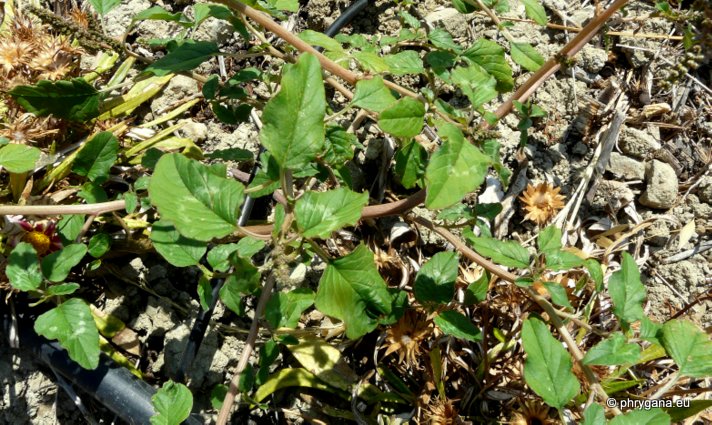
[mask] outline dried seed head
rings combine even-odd
[[[510,423],[513,425],[552,425],[556,423],[556,421],[549,418],[549,407],[537,401],[531,400],[523,403],[519,411],[515,413],[513,419]]]
[[[410,368],[418,366],[419,354],[421,350],[421,345],[433,332],[432,324],[423,313],[411,309],[406,312],[397,323],[391,326],[387,331],[386,346],[387,348],[385,356],[398,351],[399,363],[405,362],[406,366]]]
[[[441,398],[437,398],[434,403],[429,406],[425,414],[428,423],[435,425],[459,425],[465,423],[456,410],[452,401],[450,400],[442,400]]]
[[[555,188],[547,183],[543,183],[536,186],[529,184],[523,195],[518,198],[524,203],[524,207],[527,213],[524,219],[530,220],[540,225],[542,225],[550,220],[560,210],[564,207],[564,203],[565,197],[559,194],[560,190],[559,186]]]

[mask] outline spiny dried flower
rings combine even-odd
[[[8,39],[2,39],[0,42],[0,68],[4,74],[3,77],[7,76],[15,69],[20,68],[28,64],[32,54],[32,45],[29,43],[24,41]]]
[[[90,25],[90,18],[88,13],[76,7],[73,7],[69,14],[69,16],[74,23],[80,27],[84,29],[89,29]]]
[[[56,232],[56,223],[50,222],[46,225],[42,223],[35,223],[33,227],[28,221],[20,221],[19,224],[26,233],[22,237],[21,241],[29,243],[33,246],[36,252],[41,256],[58,250],[62,248],[61,240],[60,239]]]
[[[529,184],[523,195],[518,198],[525,204],[524,207],[527,212],[525,219],[530,220],[540,225],[545,223],[555,216],[557,212],[563,208],[565,197],[559,194],[561,188],[551,186],[547,183],[542,183],[536,186]]]
[[[425,416],[429,423],[435,425],[459,425],[465,423],[456,410],[452,401],[439,398],[437,398],[434,403],[429,406],[425,414]]]
[[[408,310],[398,322],[390,327],[387,332],[387,348],[385,356],[398,351],[399,363],[405,362],[407,367],[414,367],[418,365],[418,356],[421,350],[421,345],[433,332],[432,324],[428,319],[426,315],[415,310]]]
[[[556,423],[556,421],[549,418],[549,407],[538,401],[531,400],[523,403],[520,411],[515,412],[513,419],[511,422],[512,425],[552,425]]]
[[[18,115],[18,110],[14,109],[7,116],[8,123],[0,123],[0,136],[5,137],[17,143],[29,145],[37,143],[47,137],[58,133],[59,129],[52,127],[56,125],[56,120],[50,117],[39,118],[29,113],[25,113]]]

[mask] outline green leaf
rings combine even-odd
[[[473,238],[468,238],[468,240],[473,246],[476,251],[483,256],[491,258],[496,263],[507,267],[520,268],[526,268],[529,266],[530,258],[528,250],[514,241],[501,241],[493,238],[475,237]]]
[[[354,225],[360,218],[361,212],[368,201],[368,192],[357,193],[344,188],[340,188],[324,192],[309,191],[297,200],[294,210],[297,225],[303,236],[309,238],[316,237],[324,239],[328,238],[332,232],[346,226]]]
[[[712,407],[712,400],[685,400],[681,399],[678,401],[685,401],[689,402],[689,407],[674,407],[665,409],[666,413],[670,416],[672,422],[676,423],[681,422],[685,419],[691,417],[696,414]]]
[[[529,71],[535,72],[544,64],[545,60],[531,45],[525,42],[510,42],[510,53],[513,61]]]
[[[355,106],[379,113],[383,112],[387,108],[396,102],[396,99],[383,82],[383,77],[376,76],[370,79],[361,80],[357,82],[354,96],[351,103]]]
[[[634,410],[622,415],[615,416],[612,420],[607,423],[610,425],[670,425],[670,418],[661,408],[655,408],[648,410]]]
[[[20,242],[9,255],[5,272],[12,287],[21,291],[29,291],[38,289],[42,283],[43,277],[40,268],[37,253],[31,244],[24,242]]]
[[[665,349],[674,360],[679,367],[679,375],[695,378],[703,378],[712,376],[712,342],[707,334],[701,330],[694,324],[687,320],[674,319],[665,323],[662,328],[662,342]]]
[[[316,308],[323,313],[343,321],[346,327],[346,336],[351,339],[356,339],[375,329],[378,323],[377,317],[391,313],[391,299],[387,286],[379,274],[373,259],[373,255],[365,245],[361,244],[350,254],[329,263],[321,278],[315,301]]]
[[[223,5],[199,3],[195,3],[194,6],[194,27],[198,27],[203,21],[210,17],[212,17],[232,22],[235,17],[229,9]]]
[[[89,1],[97,13],[102,16],[106,15],[110,11],[120,4],[122,0],[89,0]]]
[[[192,26],[193,24],[186,16],[179,12],[175,13],[172,13],[159,6],[154,6],[150,8],[142,11],[133,16],[132,23],[137,21],[146,20],[155,20],[172,21],[180,24],[186,27]]]
[[[580,389],[579,383],[572,371],[572,362],[570,356],[560,342],[551,335],[546,324],[537,318],[529,318],[524,321],[522,332],[523,347],[528,356],[524,366],[524,375],[527,385],[536,393],[543,398],[548,405],[560,409],[578,394]]]
[[[413,137],[419,134],[424,124],[425,106],[419,101],[409,97],[405,97],[383,110],[380,114],[378,124],[383,131],[397,137],[402,137],[406,138]]]
[[[85,221],[85,215],[64,215],[57,224],[57,231],[63,244],[70,244],[74,242],[80,233]]]
[[[228,386],[223,384],[216,384],[211,391],[210,398],[211,404],[214,409],[218,411],[221,409],[224,399],[228,391]]]
[[[547,20],[546,12],[543,6],[539,0],[521,0],[525,7],[525,11],[528,17],[533,20],[537,23],[542,26],[546,26]]]
[[[473,191],[482,184],[491,160],[476,147],[466,141],[460,130],[452,124],[442,123],[439,129],[439,133],[445,140],[441,147],[433,154],[426,169],[425,177],[427,190],[425,204],[430,209],[444,208],[459,202],[467,194]]]
[[[257,198],[271,194],[279,187],[280,181],[280,167],[276,160],[266,151],[260,155],[260,162],[261,166],[252,181],[248,187],[251,190],[259,187],[261,189],[250,192],[250,196]]]
[[[322,33],[311,30],[305,30],[299,34],[299,38],[309,44],[313,46],[318,46],[323,48],[328,51],[343,52],[343,49],[340,43],[332,38]]]
[[[183,42],[172,49],[163,57],[154,62],[145,69],[146,72],[151,72],[157,76],[162,76],[173,73],[192,70],[219,53],[218,45],[212,41],[206,41],[184,40]]]
[[[434,323],[442,330],[444,334],[458,338],[475,342],[482,339],[481,331],[466,317],[462,314],[456,311],[450,310],[439,313],[434,319]]]
[[[85,301],[77,298],[72,298],[37,317],[34,326],[35,331],[48,339],[57,339],[62,347],[68,351],[70,358],[86,369],[95,369],[98,365],[100,352],[99,343],[99,334],[89,307]]]
[[[180,425],[190,414],[193,403],[193,397],[191,392],[185,385],[168,380],[151,398],[152,404],[156,414],[150,418],[151,425]]]
[[[497,82],[494,76],[490,75],[484,68],[476,63],[473,63],[466,67],[457,67],[451,73],[451,80],[468,98],[475,109],[476,109],[497,96],[496,86]]]
[[[259,288],[260,280],[260,273],[253,265],[246,260],[238,257],[232,261],[235,265],[235,270],[226,280],[219,293],[221,301],[231,310],[238,315],[242,315],[244,312],[241,303],[243,295],[252,293]]]
[[[637,265],[632,257],[627,252],[623,252],[621,270],[612,274],[608,283],[608,289],[613,305],[613,313],[625,324],[629,324],[642,319],[644,315],[643,308],[643,303],[646,297],[646,290],[640,279],[640,273]]]
[[[470,283],[466,289],[464,299],[464,304],[469,305],[479,303],[484,301],[487,297],[487,293],[489,288],[489,284],[490,278],[489,274],[485,272],[476,280]]]
[[[206,241],[216,237],[223,237],[235,231],[240,207],[243,200],[243,186],[237,182],[212,173],[210,168],[194,160],[189,159],[180,154],[166,154],[159,159],[149,185],[149,194],[151,201],[157,208],[162,218],[170,221],[182,235],[192,239]]]
[[[58,251],[52,253],[43,258],[41,262],[41,266],[43,274],[49,281],[56,282],[60,282],[65,280],[73,267],[79,263],[87,252],[87,247],[83,244],[76,243],[66,246]]]
[[[417,185],[423,185],[422,179],[425,173],[428,156],[427,152],[416,140],[411,140],[397,151],[395,159],[395,170],[400,179],[402,185],[409,190]]]
[[[45,296],[49,297],[54,296],[69,295],[75,292],[81,286],[77,283],[64,283],[60,284],[49,286],[45,292]]]
[[[459,52],[462,50],[459,44],[455,43],[453,39],[451,34],[447,31],[441,28],[435,28],[429,32],[428,36],[428,40],[437,48]]]
[[[596,260],[591,258],[592,259],[586,259],[584,263],[590,275],[596,286],[596,291],[601,292],[603,289],[603,278],[604,278],[600,263]]]
[[[452,252],[439,252],[424,264],[417,273],[413,287],[413,291],[416,299],[421,302],[427,302],[446,303],[450,302],[454,294],[454,287],[458,272],[458,257],[456,253]]]
[[[417,74],[424,73],[424,69],[422,60],[417,52],[412,50],[407,50],[395,54],[383,56],[389,67],[392,74],[396,75]]]
[[[478,10],[477,8],[464,0],[452,0],[453,7],[459,12],[463,14],[468,14]]]
[[[354,155],[354,148],[362,146],[355,134],[349,133],[339,125],[329,125],[326,130],[325,147],[324,153],[321,155],[323,159],[327,164],[336,165],[340,165],[352,159]]]
[[[361,51],[353,53],[353,58],[357,60],[362,69],[367,72],[374,74],[378,74],[391,71],[390,70],[388,65],[381,55],[370,51]]]
[[[253,154],[249,150],[238,148],[228,148],[224,149],[218,150],[205,154],[205,157],[211,159],[218,159],[226,161],[242,162],[247,161],[253,161]]]
[[[561,230],[553,225],[550,225],[541,230],[537,238],[537,242],[538,250],[543,253],[550,251],[556,251],[560,250],[562,246],[561,243],[562,234]]]
[[[514,82],[512,74],[512,70],[505,58],[504,50],[500,45],[493,41],[481,38],[477,42],[465,51],[463,55],[466,59],[481,66],[491,75],[496,79],[497,83],[496,89],[500,92],[506,92],[511,90],[514,86]]]
[[[29,112],[39,116],[52,115],[59,118],[64,118],[71,121],[87,121],[99,115],[99,94],[94,87],[81,78],[75,78],[71,80],[62,80],[56,81],[42,80],[33,86],[17,86],[8,92],[20,106]]]
[[[625,336],[620,332],[616,332],[593,347],[587,352],[584,358],[583,363],[591,365],[621,365],[627,363],[633,364],[638,360],[641,350],[637,344],[628,344]]]
[[[207,244],[203,242],[183,236],[178,232],[172,224],[165,220],[160,220],[153,223],[151,229],[150,238],[155,249],[172,265],[178,267],[185,267],[197,265],[207,249]]]
[[[311,163],[322,150],[325,136],[324,119],[326,106],[324,86],[319,62],[315,56],[305,53],[300,56],[296,64],[285,64],[279,93],[268,102],[263,113],[264,126],[260,134],[261,141],[282,168],[298,169]]]
[[[95,258],[99,258],[103,256],[109,249],[111,245],[111,238],[108,234],[104,233],[100,233],[93,236],[90,240],[88,246],[88,252],[91,256]]]
[[[275,340],[269,338],[265,343],[260,350],[259,355],[259,369],[257,373],[256,380],[257,384],[262,384],[267,381],[270,367],[272,365],[279,355],[279,349]]]
[[[0,165],[12,173],[23,173],[32,170],[40,157],[41,151],[36,148],[20,144],[10,143],[0,148]]]
[[[305,288],[297,288],[288,292],[278,292],[272,296],[266,306],[265,314],[265,318],[274,329],[286,327],[287,328],[296,328],[302,313],[314,303],[315,294],[311,289]]]
[[[110,169],[116,161],[119,147],[118,139],[110,132],[105,131],[97,134],[82,147],[78,152],[73,164],[72,170],[76,173],[82,176],[86,176],[89,180],[94,181],[98,179],[105,180],[108,176]]]
[[[333,388],[324,383],[311,373],[303,368],[284,368],[271,375],[256,391],[253,398],[256,402],[260,402],[279,389],[291,387],[304,387],[333,392]]]
[[[552,301],[556,304],[560,306],[566,307],[572,310],[574,309],[569,300],[568,295],[565,288],[560,284],[556,282],[544,282],[543,284],[551,296]]]
[[[548,251],[545,260],[547,268],[553,271],[569,270],[575,267],[578,267],[584,264],[584,260],[572,253],[565,251]]]
[[[301,340],[298,345],[289,345],[288,348],[291,353],[303,367],[322,381],[334,387],[348,392],[350,387],[358,378],[346,362],[343,357],[340,351],[323,339],[314,339]]]
[[[602,406],[598,404],[594,403],[584,410],[583,421],[580,425],[606,425],[607,422],[605,416],[605,412]]]

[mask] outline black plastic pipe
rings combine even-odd
[[[68,352],[56,342],[47,340],[34,332],[31,319],[20,319],[17,324],[20,348],[27,350],[34,354],[36,358],[50,367],[74,386],[89,394],[109,410],[128,423],[134,425],[144,425],[150,423],[150,419],[155,413],[151,400],[156,391],[153,387],[135,376],[126,368],[117,364],[102,352],[98,367],[93,370],[85,369],[69,358]],[[200,425],[200,421],[193,418],[189,418],[183,423],[191,425]],[[6,334],[11,320],[8,313],[3,319]]]

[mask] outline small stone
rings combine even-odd
[[[645,232],[646,236],[646,241],[654,246],[661,247],[665,245],[668,241],[670,237],[670,232],[668,227],[668,223],[664,220],[655,220],[652,224]]]
[[[594,210],[608,210],[617,211],[629,204],[633,201],[635,196],[630,188],[626,184],[612,180],[602,180],[599,185],[591,205]]]
[[[608,54],[606,50],[587,45],[581,50],[580,62],[583,69],[588,72],[594,74],[598,74],[603,69],[608,58]]]
[[[607,170],[615,176],[624,178],[626,180],[643,180],[645,175],[645,164],[639,161],[620,154],[616,152],[612,152],[610,158]]]
[[[156,116],[168,112],[171,107],[177,106],[177,102],[189,96],[199,92],[197,82],[192,78],[181,75],[175,75],[164,88],[161,94],[152,101],[150,105],[151,110]]]
[[[678,189],[678,178],[673,168],[669,165],[663,162],[654,159],[646,168],[646,173],[647,189],[641,196],[639,200],[641,204],[652,208],[661,209],[668,209],[672,207],[677,199]]]
[[[697,190],[697,194],[701,202],[712,204],[712,176],[705,176],[700,183]]]
[[[185,123],[180,130],[185,137],[189,138],[195,142],[201,142],[207,139],[208,135],[208,129],[207,125],[203,123],[199,123],[189,119],[185,119],[180,121]]]
[[[624,153],[635,158],[644,158],[661,148],[660,143],[650,134],[641,130],[629,127],[624,127],[619,140],[619,146]]]
[[[210,17],[205,20],[195,32],[193,39],[207,41],[214,41],[221,45],[225,43],[231,39],[233,33],[232,26],[229,22],[211,17]]]
[[[429,14],[425,17],[425,21],[435,27],[441,27],[448,31],[455,38],[463,37],[467,36],[468,23],[463,14],[462,14],[453,8],[445,8],[443,9],[437,10]]]

